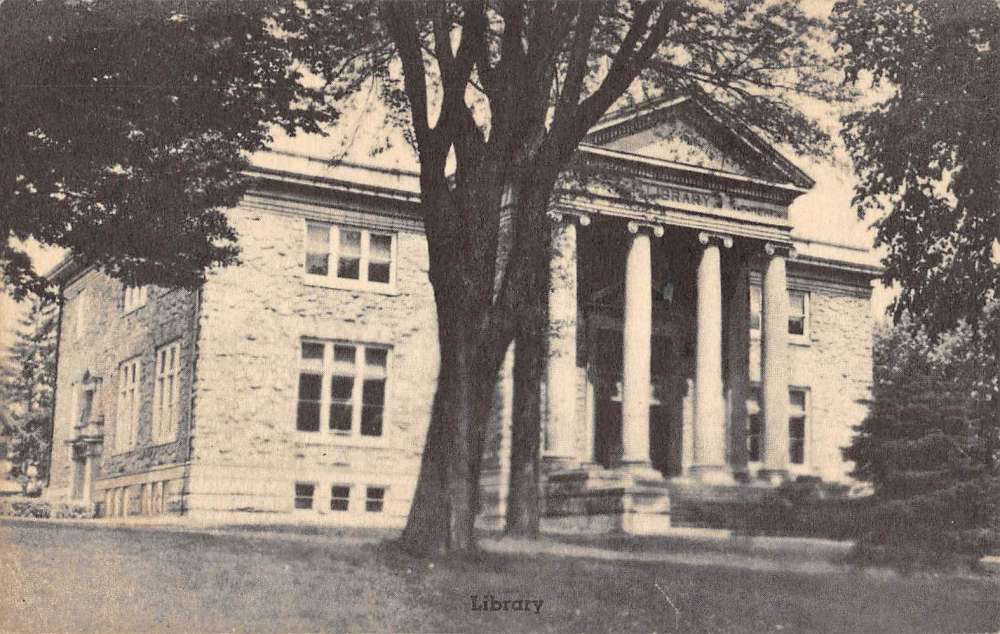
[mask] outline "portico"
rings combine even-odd
[[[624,150],[637,149],[598,131],[593,144],[581,147],[582,160],[616,173],[627,185],[566,196],[553,211],[553,248],[550,272],[550,321],[543,451],[546,468],[546,511],[542,525],[551,530],[624,530],[628,532],[654,532],[669,524],[669,482],[692,482],[702,486],[773,485],[788,478],[788,312],[786,260],[793,252],[786,206],[811,183],[799,172],[778,180],[721,170],[709,170]],[[764,421],[763,466],[752,479],[748,476],[746,437],[750,334],[749,271],[762,273],[761,396],[759,407]],[[636,137],[634,125],[625,136]]]

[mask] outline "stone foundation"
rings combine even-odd
[[[655,534],[670,527],[670,502],[668,485],[658,473],[649,474],[592,467],[550,473],[543,486],[544,506],[541,523],[543,532],[560,533],[594,533],[623,532],[633,534]]]

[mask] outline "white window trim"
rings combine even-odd
[[[789,405],[788,416],[789,424],[792,417],[790,406],[791,391],[802,391],[805,395],[805,404],[804,408],[805,420],[805,426],[803,442],[803,464],[795,464],[791,462],[790,447],[790,429],[789,435],[787,467],[790,475],[811,475],[814,471],[812,460],[813,431],[814,424],[812,414],[812,393],[809,387],[797,385],[788,385],[789,398]],[[751,415],[761,413],[762,409],[759,403],[747,397],[747,406],[746,410],[747,424]],[[750,461],[748,456],[747,468],[753,473],[764,467],[764,461]],[[766,450],[766,427],[764,427],[761,437],[761,450],[762,456]],[[761,425],[767,425],[763,420]]]
[[[141,406],[142,366],[140,357],[136,357],[119,364],[119,380],[117,396],[117,405],[115,421],[115,431],[114,454],[120,454],[125,453],[137,446],[139,419]],[[134,368],[135,379],[133,384],[127,383],[129,370]]]
[[[793,292],[800,292],[804,294],[804,308],[805,314],[804,333],[801,335],[795,335],[786,332],[787,336],[787,343],[800,346],[810,346],[812,341],[811,334],[811,298],[812,292],[790,287],[787,291],[789,295]],[[750,327],[750,340],[756,342],[762,340],[762,328],[757,328]],[[761,285],[751,284],[749,288],[751,293],[754,288],[761,289]],[[761,312],[761,327],[763,322],[763,315]]]
[[[136,287],[123,286],[123,315],[129,314],[138,310],[146,305],[148,300],[148,287],[144,285]]]
[[[154,375],[153,411],[152,422],[152,441],[154,445],[167,444],[176,440],[179,425],[180,415],[181,370],[183,363],[181,342],[177,340],[159,347],[155,350]],[[167,385],[167,378],[172,375],[174,380],[171,384],[171,394],[167,396],[172,404],[169,409],[170,415],[170,420],[163,420],[164,398],[162,385]],[[170,350],[174,350],[175,365],[169,374],[161,361],[166,358]]]
[[[298,394],[296,390],[292,419],[296,434],[305,439],[329,438],[339,440],[338,444],[380,445],[388,443],[388,431],[390,420],[389,410],[392,394],[393,347],[386,344],[324,339],[304,337],[300,339],[298,353],[299,362],[294,384],[298,390],[300,375],[308,369],[315,373],[315,369],[307,366],[301,357],[301,347],[303,343],[323,344],[324,348],[322,369],[319,432],[299,430],[297,426],[298,406]],[[334,345],[354,346],[355,350],[355,371],[352,392],[352,422],[350,433],[329,429],[330,404],[331,398],[330,393],[333,374]],[[365,350],[369,348],[377,348],[386,350],[386,363],[382,423],[382,433],[378,436],[361,435],[362,404],[365,361]]]
[[[804,312],[803,316],[804,320],[803,334],[800,335],[788,334],[788,340],[790,344],[807,346],[811,344],[811,292],[805,290],[789,288],[789,296],[792,292],[801,293],[804,297]]]
[[[804,393],[804,402],[803,413],[805,420],[805,425],[803,437],[803,460],[802,464],[798,464],[792,463],[789,449],[789,458],[788,462],[789,472],[794,475],[807,475],[813,473],[812,458],[812,428],[814,427],[811,410],[812,398],[811,390],[807,387],[795,385],[789,385],[789,400],[792,391],[798,391]],[[789,423],[790,423],[793,413],[789,402]],[[789,447],[791,438],[789,433]]]
[[[398,244],[398,233],[394,231],[373,229],[350,225],[342,225],[325,221],[313,220],[303,220],[302,228],[303,238],[302,271],[304,282],[309,285],[329,288],[351,290],[361,290],[397,296]],[[340,242],[340,232],[342,228],[361,232],[361,238],[359,270],[359,279],[355,280],[336,277]],[[329,227],[328,275],[310,274],[306,272],[306,258],[308,251],[308,228],[310,224],[323,225]],[[391,240],[390,251],[389,283],[372,282],[367,279],[368,272],[370,237],[372,233],[389,236]]]

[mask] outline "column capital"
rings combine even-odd
[[[764,247],[764,251],[767,255],[772,257],[775,256],[785,257],[787,259],[794,259],[796,256],[796,252],[792,245],[783,243],[771,242],[765,242]]]
[[[628,233],[632,234],[636,234],[641,230],[648,230],[656,237],[663,237],[665,232],[663,225],[653,223],[649,223],[637,221],[629,221],[627,224]]]
[[[698,235],[698,239],[701,244],[706,246],[714,242],[728,249],[733,247],[734,241],[730,235],[706,231],[700,231]]]
[[[556,222],[573,222],[574,220],[581,226],[589,226],[591,221],[590,215],[584,212],[574,210],[562,209],[553,209],[548,212],[549,217]]]

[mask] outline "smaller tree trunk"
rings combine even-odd
[[[514,393],[513,398],[510,482],[506,511],[506,530],[508,534],[534,537],[539,534],[540,522],[540,472],[541,400],[540,389],[545,357],[544,352],[544,338],[533,328],[517,337],[513,373]]]

